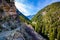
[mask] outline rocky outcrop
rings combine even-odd
[[[0,26],[4,28],[1,29],[6,30],[10,30],[17,27],[17,24],[21,25],[19,23],[19,19],[18,15],[16,11],[16,8],[14,4],[14,1],[10,0],[0,0],[1,4],[0,2],[1,6],[0,4]],[[10,28],[12,29],[9,29]]]
[[[20,26],[17,28],[13,30],[9,31],[7,31],[0,33],[0,40],[3,40],[1,39],[6,40],[47,40],[40,35],[36,33],[32,27],[23,23],[22,22],[21,26]]]
[[[0,0],[0,5],[1,3],[0,8],[0,40],[47,40],[45,39],[44,39],[41,35],[37,34],[31,26],[21,22],[21,20],[20,20],[18,15],[16,11],[16,8],[14,4],[14,0]]]

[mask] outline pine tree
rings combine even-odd
[[[60,40],[60,25],[57,29],[58,33],[57,36],[57,40]]]

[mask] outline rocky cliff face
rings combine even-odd
[[[0,0],[0,40],[45,40],[43,37],[36,33],[32,27],[31,26],[21,22],[18,15],[16,11],[16,8],[14,4],[14,0]]]
[[[1,3],[0,3],[1,5],[0,5],[0,26],[5,31],[5,30],[10,30],[16,28],[17,24],[19,23],[19,17],[18,17],[18,14],[17,15],[16,8],[13,1],[10,0],[0,0]],[[9,29],[11,27],[11,29]],[[7,27],[7,28],[6,27]],[[13,28],[12,28],[13,27]],[[5,29],[5,30],[4,29]]]

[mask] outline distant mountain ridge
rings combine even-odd
[[[34,15],[30,15],[28,16],[27,17],[31,20],[32,19]]]

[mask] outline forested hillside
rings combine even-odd
[[[55,39],[60,40],[60,2],[55,2],[57,3],[53,3],[47,6],[38,12],[32,19],[32,24],[36,32],[40,33],[41,34],[45,37],[49,39],[47,40],[57,40]]]

